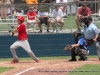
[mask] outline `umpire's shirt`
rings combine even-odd
[[[91,23],[90,24],[87,28],[87,26],[84,26],[84,35],[87,40],[90,40],[95,38],[96,34],[98,34],[99,33],[97,28],[95,24]]]

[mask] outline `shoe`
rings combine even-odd
[[[62,29],[60,29],[59,32],[60,34],[62,31]]]
[[[40,60],[36,60],[37,63],[40,63]]]
[[[77,59],[80,60],[84,60],[81,58]]]
[[[37,33],[42,33],[42,30],[41,30]]]
[[[57,32],[56,29],[52,32],[55,33]]]
[[[14,59],[10,62],[13,63],[18,63],[19,61]]]
[[[47,34],[48,33],[51,31],[47,30]]]
[[[83,61],[87,61],[88,59],[86,56],[83,60]]]
[[[71,60],[67,60],[70,61],[77,61],[77,59],[69,59]]]

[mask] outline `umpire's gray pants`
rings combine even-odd
[[[27,40],[21,40],[19,41],[20,40],[17,41],[10,46],[10,49],[12,53],[14,59],[17,60],[18,60],[18,57],[15,50],[16,49],[20,47],[21,47],[30,55],[33,60],[38,60],[38,59],[32,51],[29,44]],[[21,54],[23,54],[22,52]]]
[[[98,41],[93,44],[95,45],[97,52],[99,59],[100,57],[100,46]]]

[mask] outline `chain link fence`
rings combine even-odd
[[[54,9],[54,7],[55,3],[48,3],[42,4],[40,3],[36,5],[32,4],[33,5],[27,5],[24,3],[20,4],[6,4],[2,5],[2,3],[0,6],[1,8],[0,10],[2,11],[0,14],[1,15],[0,26],[0,34],[4,33],[2,32],[7,32],[7,35],[9,30],[13,30],[15,28],[17,24],[16,17],[19,15],[23,15],[25,18],[26,20],[26,14],[29,9],[29,7],[35,7],[37,12],[37,14],[39,10],[44,12],[48,12],[50,17],[52,17],[52,12]],[[59,5],[62,6],[66,5],[66,15],[62,18],[64,18],[65,24],[63,28],[63,31],[64,33],[68,31],[66,30],[69,30],[69,32],[73,32],[73,30],[77,29],[76,22],[75,23],[75,18],[77,10],[83,2],[78,3],[80,2],[68,2],[67,4],[65,3],[61,4],[60,2]],[[100,10],[99,12],[100,8],[99,10],[100,6],[100,1],[88,1],[83,3],[86,3],[89,8],[91,9],[91,14],[92,12],[91,16],[93,17],[94,23],[98,26],[96,27],[100,28],[99,24],[100,16]],[[4,18],[3,19],[2,14],[5,15],[4,9],[5,10],[7,10],[6,18]],[[50,27],[50,30],[52,30],[52,27]],[[25,23],[26,25],[26,21],[25,19]],[[37,29],[38,31],[38,27],[37,25]],[[2,9],[3,7],[3,10],[1,10]]]

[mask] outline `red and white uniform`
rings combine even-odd
[[[23,23],[17,26],[19,27],[17,27],[18,33],[18,40],[27,40],[28,36],[27,38],[26,27]]]
[[[18,34],[18,40],[15,42],[10,46],[10,50],[11,50],[14,60],[18,60],[18,57],[15,50],[16,49],[20,47],[22,47],[32,58],[32,59],[36,61],[37,59],[38,61],[38,59],[32,51],[30,47],[29,42],[26,40],[28,39],[26,31],[26,27],[22,22],[20,25],[19,24],[17,28]]]
[[[26,22],[33,23],[34,23],[36,15],[36,11],[31,11],[30,13],[30,9],[27,13],[28,21]]]

